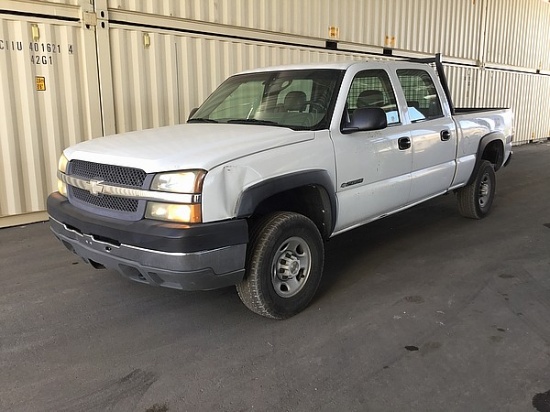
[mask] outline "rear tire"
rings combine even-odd
[[[239,297],[248,308],[259,315],[275,319],[283,319],[291,317],[306,308],[316,293],[322,276],[324,261],[324,244],[318,229],[312,221],[301,214],[289,212],[278,212],[266,216],[253,225],[247,257],[247,273],[245,278],[237,287]]]
[[[496,185],[496,178],[493,165],[489,161],[483,160],[477,171],[474,181],[462,188],[458,190],[457,195],[459,212],[463,216],[468,218],[477,219],[483,218],[489,214],[493,203]]]

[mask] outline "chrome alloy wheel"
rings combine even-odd
[[[307,281],[311,271],[311,261],[312,257],[310,248],[305,240],[299,237],[291,237],[282,243],[276,252],[273,260],[271,269],[272,277],[272,283],[275,291],[280,297],[287,298],[294,296],[303,288]]]

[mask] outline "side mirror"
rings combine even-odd
[[[382,108],[356,108],[354,111],[349,123],[344,125],[342,129],[342,133],[348,134],[352,132],[378,130],[383,129],[387,127],[387,119],[386,114]]]
[[[194,107],[196,108],[193,108],[190,112],[189,117],[188,115],[188,120],[197,112],[198,108],[199,107]]]

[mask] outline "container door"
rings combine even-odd
[[[63,2],[3,2],[0,16],[0,227],[16,225],[46,219],[46,197],[57,188],[56,170],[58,158],[65,147],[102,135],[102,121],[96,51],[95,26],[83,24],[82,16],[93,11],[93,6],[86,4],[80,7],[73,1]]]

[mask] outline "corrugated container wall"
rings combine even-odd
[[[550,55],[547,51],[550,35],[550,4],[537,0],[302,0],[167,0],[149,1],[127,0],[86,0],[0,1],[0,93],[0,227],[45,219],[45,197],[56,188],[56,161],[64,147],[98,136],[184,122],[192,108],[197,106],[224,78],[240,70],[277,64],[355,59],[388,59],[397,56],[426,56],[442,51],[455,105],[464,107],[485,106],[511,106],[516,114],[516,144],[550,136]]]
[[[318,39],[327,38],[329,26],[339,27],[339,41],[383,47],[389,44],[393,47],[433,54],[438,52],[466,59],[476,59],[480,27],[482,7],[474,1],[468,0],[449,1],[433,0],[300,0],[244,0],[240,1],[228,0],[192,0],[183,2],[176,0],[163,0],[152,2],[145,2],[137,0],[110,0],[108,3],[111,10],[124,10],[158,16],[187,19],[264,31],[289,34]]]
[[[486,27],[486,53],[484,59],[487,64],[496,64],[533,69],[537,69],[550,72],[550,55],[549,51],[550,35],[550,5],[547,1],[533,0],[529,1],[507,0],[488,0]]]
[[[74,8],[56,7],[57,12],[74,21],[66,20],[57,22],[47,19],[34,18],[30,21],[20,16],[4,16],[0,21],[0,114],[0,209],[0,225],[44,219],[45,198],[56,186],[56,162],[63,148],[89,138],[100,136],[102,131],[97,119],[101,116],[95,54],[88,55],[86,50],[95,48],[95,39],[92,33],[82,32]],[[27,215],[21,219],[6,217]]]
[[[550,87],[550,76],[536,76],[527,73],[511,72],[500,70],[485,70],[480,72],[482,79],[482,87],[480,105],[488,107],[504,106],[514,108],[516,143],[524,143],[544,137],[550,136],[550,101],[549,97]]]
[[[219,25],[238,27],[317,39],[327,38],[329,26],[338,27],[338,41],[372,46],[393,48],[431,54],[440,53],[454,58],[475,61],[483,59],[483,32],[487,34],[487,62],[537,68],[542,60],[546,69],[550,69],[547,48],[550,30],[550,5],[540,0],[301,0],[190,0],[186,1],[172,0],[145,1],[135,0],[108,0],[109,10],[129,11],[152,15],[193,20]]]

